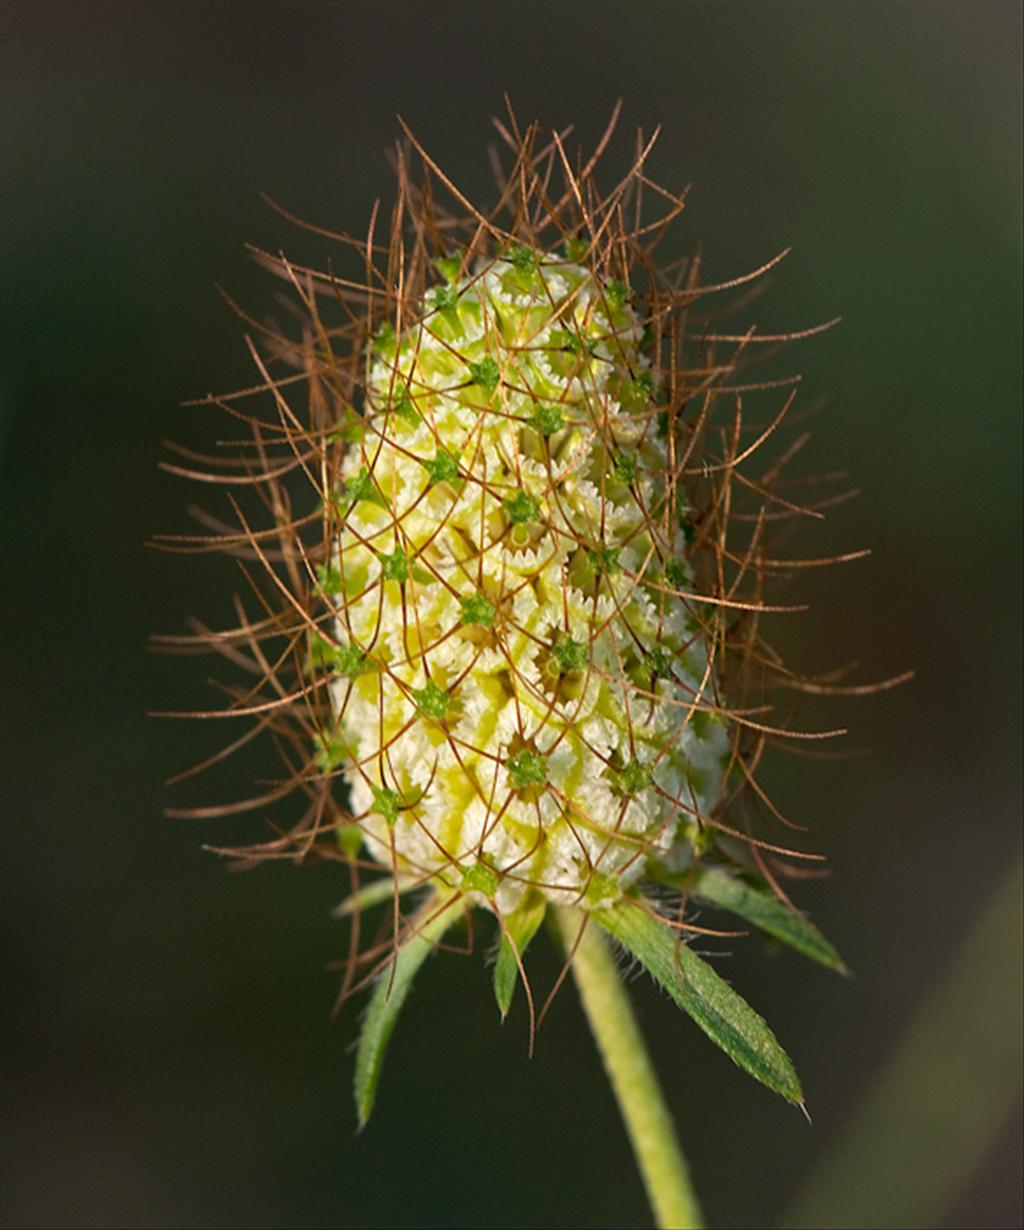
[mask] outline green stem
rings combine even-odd
[[[665,1230],[698,1230],[703,1224],[697,1198],[690,1184],[686,1163],[677,1140],[672,1119],[649,1058],[613,956],[596,925],[584,926],[585,918],[578,910],[558,909],[558,920],[567,950],[573,952],[572,969],[590,1025],[620,1107],[658,1226]]]

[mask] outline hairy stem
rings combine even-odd
[[[578,910],[558,909],[558,920],[567,950],[573,953],[572,969],[589,1022],[622,1113],[658,1226],[665,1230],[696,1230],[704,1224],[669,1112],[641,1036],[613,956],[597,927],[584,925],[584,917]]]

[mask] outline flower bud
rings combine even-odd
[[[331,688],[342,771],[352,790],[352,810],[371,856],[400,870],[462,888],[510,913],[531,886],[553,901],[578,902],[596,884],[626,885],[641,875],[651,855],[669,856],[687,819],[707,815],[717,798],[730,741],[719,711],[707,632],[687,596],[695,588],[686,553],[689,524],[670,460],[641,322],[622,283],[607,281],[565,254],[516,245],[427,292],[416,322],[378,339],[369,363],[361,437],[344,457],[336,500],[344,509],[331,545],[335,639],[364,663],[362,670],[337,674]],[[489,895],[468,878],[478,866],[489,869]]]

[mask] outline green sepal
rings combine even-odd
[[[571,262],[576,263],[582,262],[588,254],[590,249],[590,241],[581,236],[573,236],[566,240],[564,247],[567,259]]]
[[[684,561],[676,559],[670,559],[665,566],[665,580],[672,589],[678,591],[688,589],[687,567]]]
[[[536,257],[532,249],[522,244],[513,244],[501,254],[501,259],[513,265],[515,269],[521,272],[531,272],[536,266]]]
[[[433,308],[440,313],[448,324],[456,333],[461,332],[461,322],[458,310],[458,304],[460,293],[456,285],[450,284],[435,289],[432,294],[431,303]]]
[[[315,567],[316,576],[324,595],[328,597],[336,596],[344,591],[344,583],[341,572],[332,566],[320,564]]]
[[[551,330],[550,343],[554,349],[565,351],[575,356],[593,357],[597,351],[599,343],[599,339],[565,328]]]
[[[333,731],[319,731],[314,734],[313,741],[316,748],[314,763],[317,769],[324,773],[330,773],[356,758],[356,751],[348,734],[342,727]]]
[[[384,321],[373,336],[374,349],[380,354],[385,357],[393,356],[397,348],[397,339],[394,327],[390,321]]]
[[[538,893],[532,895],[516,910],[504,917],[501,942],[494,971],[494,992],[502,1019],[506,1017],[510,1008],[519,976],[519,963],[544,918],[548,902]]]
[[[481,593],[474,593],[467,596],[460,596],[459,600],[462,611],[460,619],[460,623],[464,625],[474,625],[486,628],[493,627],[496,610],[493,604]]]
[[[364,437],[366,428],[362,416],[353,410],[347,408],[338,424],[329,434],[328,439],[334,443],[359,443]]]
[[[402,797],[398,792],[389,787],[379,787],[372,784],[373,802],[369,809],[372,814],[378,814],[382,816],[387,824],[392,829],[397,822],[398,813],[402,803]]]
[[[628,395],[635,400],[647,400],[653,396],[654,388],[653,375],[647,371],[642,371],[630,381],[628,388]]]
[[[618,788],[627,796],[631,797],[651,787],[653,780],[653,766],[642,762],[634,758],[628,762],[624,768],[615,775],[615,782]]]
[[[611,548],[602,544],[592,548],[588,548],[586,552],[587,563],[596,575],[614,575],[620,571],[619,557],[620,553],[620,547]]]
[[[408,391],[403,391],[391,407],[391,411],[405,422],[409,427],[414,428],[418,427],[422,420],[413,403]]]
[[[459,467],[461,456],[459,452],[453,453],[443,448],[436,448],[434,459],[426,458],[420,458],[420,463],[427,472],[428,476],[428,485],[447,483],[452,484],[458,481],[460,472]]]
[[[613,453],[611,459],[614,477],[623,484],[628,485],[634,481],[636,476],[636,460],[635,455],[629,452],[620,450]]]
[[[544,437],[549,437],[564,428],[565,424],[560,407],[556,405],[545,404],[536,405],[532,413],[531,420],[537,431]]]
[[[364,501],[385,509],[387,508],[387,501],[377,488],[373,478],[366,466],[361,466],[357,475],[346,480],[335,499],[335,505],[339,516],[344,518],[357,503]]]
[[[459,256],[443,256],[433,259],[433,266],[449,284],[454,283],[459,278],[462,262]]]
[[[543,786],[547,780],[547,757],[524,748],[509,759],[506,764],[513,789],[521,791],[536,786]]]
[[[605,294],[609,305],[616,310],[620,310],[630,301],[632,290],[628,283],[620,279],[613,279],[605,285]]]
[[[355,1100],[360,1129],[366,1124],[372,1112],[385,1054],[399,1014],[417,972],[447,930],[460,916],[460,911],[451,908],[451,901],[441,904],[435,899],[411,926],[411,936],[403,941],[392,963],[388,964],[377,980],[361,1030],[355,1068]]]
[[[410,695],[417,709],[421,716],[439,721],[445,719],[451,704],[451,697],[432,680],[428,680],[423,689],[410,689]]]
[[[528,293],[534,290],[536,285],[537,259],[532,249],[522,244],[514,244],[502,253],[500,258],[513,267],[502,275],[501,281],[504,289],[512,293]]]
[[[802,1104],[804,1096],[797,1076],[790,1060],[763,1019],[704,961],[682,942],[671,926],[636,900],[626,899],[611,906],[590,911],[594,920],[628,950],[691,1018],[739,1067],[790,1102]]]
[[[408,580],[409,570],[408,558],[404,550],[399,546],[391,553],[380,553],[378,557],[382,566],[382,579],[398,581],[401,585]]]
[[[671,676],[673,661],[671,654],[657,645],[652,649],[645,651],[638,672],[643,681],[650,686],[656,679]]]
[[[362,650],[356,646],[330,642],[319,632],[314,631],[310,635],[310,648],[306,663],[306,674],[313,674],[319,669],[324,669],[348,676],[356,676],[376,669],[375,665]]]
[[[488,355],[478,362],[469,362],[468,367],[472,382],[484,389],[488,396],[492,394],[498,385],[501,376],[500,369],[494,358]]]
[[[700,868],[683,878],[689,895],[708,904],[734,913],[814,961],[831,969],[845,973],[846,967],[838,952],[812,923],[789,909],[771,893],[745,883],[742,879],[716,868]]]
[[[464,893],[475,892],[479,893],[489,900],[493,899],[498,890],[501,880],[500,875],[493,867],[479,860],[474,864],[464,869],[461,879],[460,890]]]
[[[536,499],[520,489],[510,496],[505,498],[502,503],[505,512],[513,525],[526,524],[538,520],[540,515],[540,508]]]
[[[589,664],[589,646],[583,643],[574,641],[571,637],[562,634],[552,648],[552,652],[561,670],[566,672],[584,669]]]

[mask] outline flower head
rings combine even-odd
[[[534,1012],[523,956],[547,910],[602,927],[633,953],[710,1036],[750,1073],[794,1102],[802,1097],[795,1073],[765,1024],[680,938],[690,900],[732,912],[826,965],[842,967],[836,953],[778,889],[779,860],[819,858],[754,830],[756,814],[787,824],[757,779],[766,742],[790,733],[771,709],[771,684],[801,685],[763,638],[768,585],[787,569],[767,548],[768,525],[812,512],[775,489],[794,448],[760,464],[793,400],[792,380],[760,381],[742,368],[761,339],[754,329],[721,329],[711,298],[758,275],[709,285],[697,260],[659,271],[653,252],[684,198],[652,185],[643,153],[607,197],[596,189],[596,156],[574,171],[557,135],[543,142],[536,126],[509,140],[514,156],[494,212],[472,207],[413,140],[399,152],[399,198],[386,247],[373,225],[365,242],[335,237],[359,259],[350,276],[263,256],[297,297],[297,329],[268,328],[254,352],[259,381],[244,394],[207,400],[250,423],[252,444],[215,474],[236,491],[221,546],[241,558],[259,605],[231,630],[198,637],[249,673],[223,715],[252,717],[284,753],[285,777],[229,812],[299,804],[268,841],[232,851],[249,859],[322,853],[371,878],[342,907],[345,914],[394,897],[394,946],[354,952],[343,992],[378,977],[356,1069],[361,1116],[368,1114],[384,1047],[414,971],[455,920],[474,909],[497,918],[496,997],[504,1014],[521,979]],[[678,893],[678,916],[669,922],[645,890],[651,881]],[[419,910],[404,918],[398,898],[419,892]],[[437,181],[452,189],[456,212],[438,202]],[[424,163],[423,187],[410,174],[413,147]]]
[[[495,875],[496,891],[478,901],[510,913],[531,890],[566,904],[583,899],[596,874],[626,886],[642,875],[651,857],[678,858],[683,822],[710,814],[721,787],[730,744],[707,638],[680,586],[695,588],[686,555],[687,514],[660,422],[643,322],[619,284],[570,259],[562,248],[546,253],[521,244],[491,256],[459,257],[469,272],[426,294],[412,322],[370,358],[361,438],[343,457],[337,482],[345,492],[359,491],[330,540],[330,565],[345,582],[333,595],[335,638],[371,658],[378,669],[332,682],[333,722],[354,754],[341,766],[368,854],[403,873],[457,887],[466,867],[482,863]],[[418,799],[394,821],[373,810],[374,793],[384,786]]]

